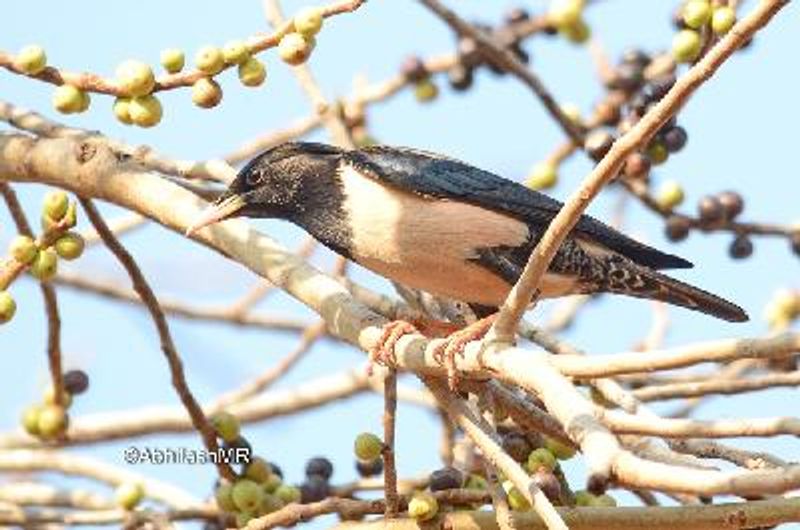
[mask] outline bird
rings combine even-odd
[[[313,142],[286,142],[260,153],[241,169],[226,191],[194,220],[186,234],[232,217],[277,218],[296,224],[333,251],[392,281],[439,296],[466,303],[480,319],[462,329],[452,329],[440,354],[450,361],[468,342],[485,334],[510,290],[521,275],[530,255],[563,203],[516,182],[449,157],[414,148],[377,145],[349,149]],[[554,298],[576,294],[610,293],[666,302],[735,323],[749,320],[742,308],[720,297],[659,272],[668,269],[684,269],[694,266],[688,260],[656,249],[631,238],[584,213],[561,244],[539,286],[541,298]],[[369,359],[384,363],[392,361],[394,344],[405,334],[419,331],[421,322],[396,321],[387,325]]]

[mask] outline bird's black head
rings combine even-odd
[[[226,191],[205,211],[199,216],[188,230],[187,235],[203,227],[229,218],[243,216],[257,218],[280,218],[294,220],[307,206],[307,198],[320,187],[331,181],[330,177],[336,170],[343,151],[335,147],[316,143],[292,142],[279,145],[262,153],[252,160],[242,169]]]

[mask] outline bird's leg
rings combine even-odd
[[[455,362],[458,355],[463,357],[465,346],[470,342],[483,338],[489,330],[497,317],[496,313],[479,320],[469,325],[450,334],[442,344],[438,345],[434,351],[434,356],[437,361],[446,367],[448,376],[448,381],[452,390],[456,388],[458,381],[458,375]]]
[[[384,326],[381,337],[368,353],[368,362],[367,371],[371,375],[374,364],[386,366],[392,366],[396,364],[396,359],[394,351],[397,342],[405,335],[419,333],[430,338],[446,337],[459,329],[457,325],[447,322],[430,319],[414,319],[410,320],[397,320],[390,322]]]

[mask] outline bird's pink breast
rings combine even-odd
[[[530,231],[525,224],[509,216],[466,203],[418,196],[386,185],[363,175],[352,168],[344,167],[340,173],[344,196],[344,209],[348,216],[352,234],[351,252],[355,260],[365,267],[385,277],[412,287],[459,300],[487,305],[498,305],[503,301],[510,287],[502,278],[471,260],[477,258],[477,249],[501,246],[518,246],[527,240]]]

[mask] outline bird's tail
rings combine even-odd
[[[626,260],[624,264],[613,260],[606,262],[608,269],[607,274],[607,283],[603,286],[605,291],[642,298],[658,300],[708,314],[730,322],[743,322],[749,320],[747,313],[739,306],[711,293],[672,278],[648,268],[633,264]]]

